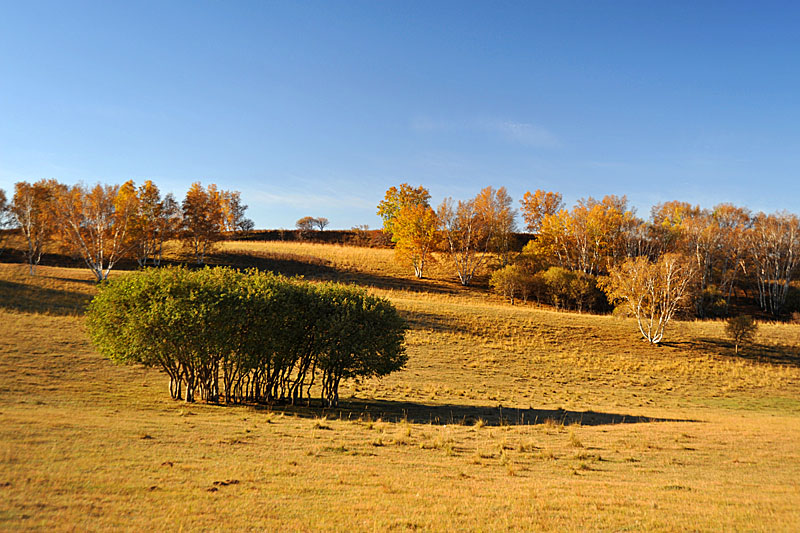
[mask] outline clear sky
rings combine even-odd
[[[54,178],[67,183],[117,183],[150,180],[181,198],[193,180],[240,191],[258,228],[291,228],[300,216],[326,216],[334,228],[380,224],[374,209],[388,187],[404,182],[429,187],[435,204],[446,196],[466,200],[487,185],[506,186],[516,202],[527,189],[559,190],[570,205],[583,196],[625,195],[645,218],[654,203],[677,199],[707,206],[729,201],[758,210],[800,210],[800,3],[608,1],[567,2],[254,1],[104,1],[100,2],[0,0],[0,187],[9,192],[16,181]]]

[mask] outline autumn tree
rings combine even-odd
[[[651,209],[650,227],[652,239],[657,245],[654,249],[656,258],[665,253],[682,253],[686,251],[686,247],[684,231],[685,224],[688,219],[695,217],[699,214],[700,210],[699,206],[693,206],[687,202],[675,201],[670,201],[654,205]]]
[[[744,270],[745,233],[753,225],[748,210],[728,204],[721,204],[711,209],[706,209],[683,202],[673,201],[653,206],[650,225],[657,253],[675,252],[682,253],[693,258],[698,275],[698,289],[695,300],[695,311],[698,316],[703,317],[715,312],[727,312],[739,272]],[[724,301],[724,307],[715,310],[718,301]]]
[[[213,249],[217,242],[221,240],[225,225],[223,210],[223,195],[213,183],[206,188],[199,182],[195,182],[190,187],[182,203],[183,235],[184,244],[193,256],[197,264],[204,264],[207,256]]]
[[[446,198],[439,207],[437,212],[442,228],[445,244],[445,250],[455,267],[457,275],[462,285],[468,286],[473,278],[487,262],[493,235],[491,226],[486,223],[486,219],[477,208],[475,199],[460,201],[454,206],[452,198]]]
[[[430,206],[419,204],[411,204],[402,207],[394,217],[392,225],[393,230],[392,241],[396,243],[395,250],[396,254],[412,263],[416,278],[423,278],[426,264],[433,260],[433,251],[437,249],[441,239],[439,218]]]
[[[132,219],[129,235],[132,243],[133,255],[140,266],[145,266],[149,261],[154,265],[159,265],[162,259],[164,243],[177,236],[180,229],[181,221],[180,207],[170,192],[163,199],[158,188],[152,181],[148,180],[136,190],[137,199],[136,212]]]
[[[383,219],[383,231],[392,235],[394,231],[393,225],[396,217],[403,207],[416,205],[429,206],[430,194],[428,190],[421,186],[414,188],[407,183],[403,183],[398,187],[392,187],[386,191],[384,200],[379,203],[377,214]]]
[[[35,183],[21,182],[15,183],[15,191],[11,207],[11,213],[15,222],[19,227],[26,243],[25,255],[29,266],[29,272],[33,276],[36,267],[40,262],[44,246],[53,236],[55,225],[55,219],[52,204],[54,181],[41,180]]]
[[[309,216],[305,216],[297,220],[295,224],[295,227],[302,232],[311,231],[314,227],[316,220],[314,217]]]
[[[627,198],[607,195],[600,201],[591,198],[579,200],[570,212],[562,208],[557,213],[545,215],[542,219],[538,238],[532,245],[532,251],[543,256],[549,256],[556,265],[572,270],[577,270],[594,275],[605,272],[610,267],[626,257],[629,246],[631,228],[637,228],[640,222],[632,210],[627,207]]]
[[[513,201],[503,186],[496,190],[491,187],[485,187],[475,198],[475,209],[481,219],[489,236],[488,249],[498,254],[501,266],[509,265],[513,239],[513,235],[516,230],[516,215],[512,205]]]
[[[306,216],[297,220],[295,224],[296,229],[303,233],[311,231],[315,229],[315,228],[322,232],[329,224],[329,220],[324,217],[318,217]]]
[[[760,213],[754,217],[752,227],[746,234],[749,260],[752,266],[758,289],[758,300],[762,309],[778,315],[785,304],[791,281],[795,277],[800,261],[800,220],[796,215],[784,212],[772,214]]]
[[[539,233],[541,229],[542,223],[545,217],[554,215],[563,208],[562,194],[555,192],[549,192],[542,190],[536,190],[533,194],[529,191],[525,193],[520,201],[522,214],[527,230],[532,233]]]
[[[129,238],[129,232],[138,207],[136,188],[131,180],[121,186],[97,184],[91,189],[82,185],[67,186],[60,183],[53,188],[53,210],[60,234],[62,245],[71,253],[81,258],[99,281],[105,280],[117,262],[129,252],[133,246]]]
[[[741,273],[745,273],[745,264],[747,245],[745,237],[752,225],[751,213],[745,208],[735,206],[731,204],[720,204],[714,207],[713,214],[717,222],[718,230],[721,234],[719,239],[720,251],[717,266],[717,278],[720,290],[725,297],[725,313],[729,308],[730,302]]]
[[[0,188],[0,253],[1,255],[8,237],[8,233],[7,229],[13,224],[13,217],[11,209],[11,205],[8,201],[5,191]]]
[[[528,287],[530,283],[530,276],[521,265],[510,264],[493,272],[490,278],[490,286],[492,290],[510,300],[511,305],[514,305],[516,298],[521,298],[526,301],[528,294]]]
[[[644,257],[630,258],[617,267],[611,269],[608,276],[600,280],[600,286],[607,293],[609,300],[626,306],[632,316],[636,317],[639,329],[644,338],[654,345],[662,341],[666,326],[678,310],[690,303],[690,291],[695,275],[692,261],[679,254],[664,254],[655,263]]]
[[[221,191],[220,195],[221,199],[221,203],[223,226],[223,231],[230,232],[246,232],[251,231],[254,227],[253,221],[245,216],[245,211],[249,207],[242,202],[240,192],[236,191]]]
[[[576,272],[560,267],[551,267],[542,273],[542,277],[546,290],[549,301],[557,309],[568,308],[571,297],[571,292],[570,288]]]

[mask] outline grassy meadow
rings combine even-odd
[[[156,370],[111,364],[88,343],[82,312],[96,289],[88,269],[42,266],[32,278],[23,264],[0,265],[0,530],[288,530],[292,531],[615,530],[696,530],[797,531],[800,519],[800,325],[762,323],[755,343],[736,356],[720,322],[674,322],[663,346],[651,346],[639,338],[634,321],[607,316],[557,312],[532,305],[511,306],[479,289],[462,290],[442,264],[431,268],[428,279],[419,281],[387,250],[291,242],[261,243],[225,242],[212,262],[277,269],[312,279],[335,279],[358,283],[391,300],[409,322],[407,368],[383,379],[344,383],[341,408],[188,404],[169,400],[166,377]]]

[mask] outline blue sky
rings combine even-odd
[[[728,201],[760,210],[800,209],[800,4],[760,2],[333,2],[177,2],[57,2],[0,0],[0,188],[10,191],[16,181],[54,178],[67,183],[115,183],[150,180],[181,198],[193,180],[240,191],[258,228],[291,228],[302,215],[326,216],[334,228],[380,224],[374,209],[388,187],[404,182],[429,187],[435,203],[447,196],[466,200],[487,185],[506,186],[514,200],[537,188],[562,192],[568,205],[582,197],[624,193],[645,217],[654,203],[677,199],[708,206]]]

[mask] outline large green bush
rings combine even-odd
[[[170,377],[170,396],[193,401],[196,395],[210,401],[295,401],[309,396],[318,378],[322,400],[329,405],[337,404],[340,380],[355,377],[382,376],[403,367],[407,359],[404,347],[405,323],[387,300],[372,296],[359,288],[331,283],[314,285],[295,279],[255,271],[241,272],[225,268],[189,270],[182,267],[149,270],[105,282],[89,307],[87,321],[92,339],[102,353],[118,363],[137,363],[160,368]]]

